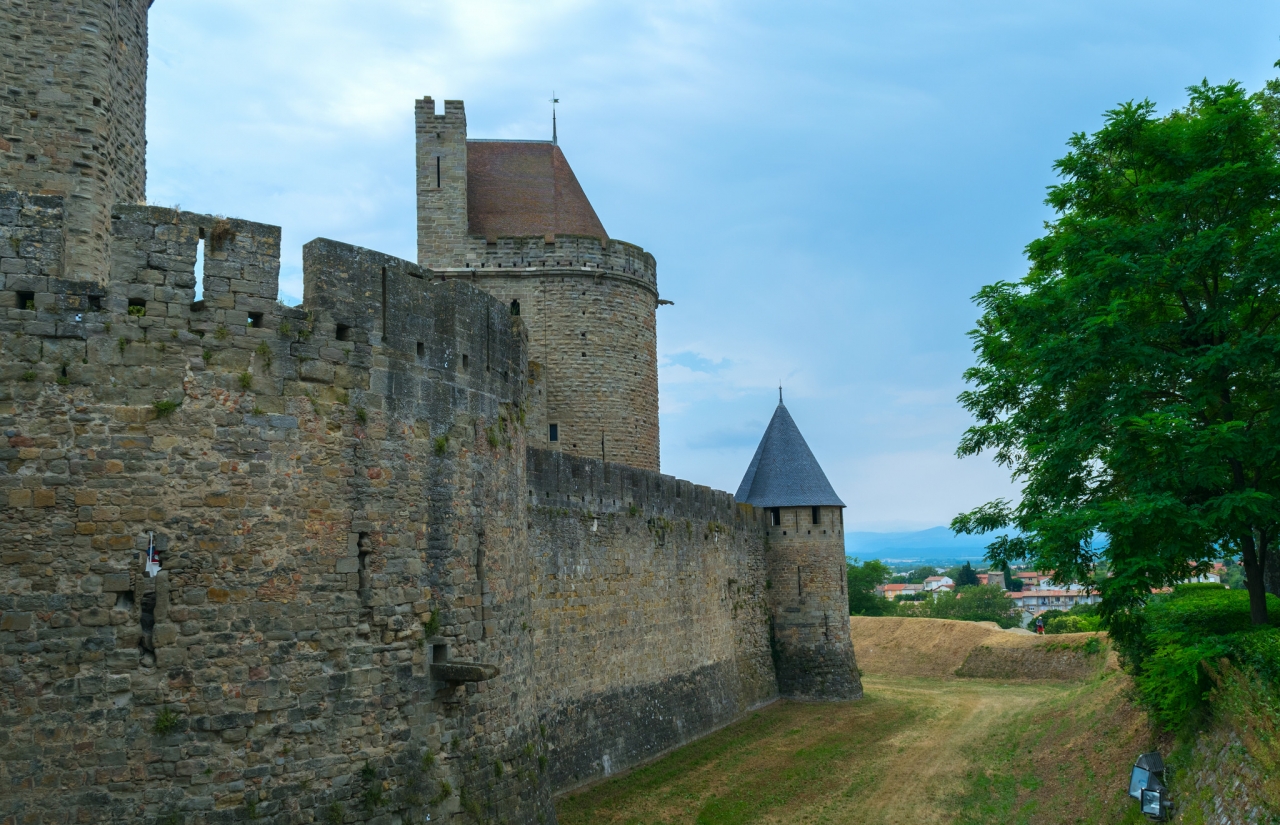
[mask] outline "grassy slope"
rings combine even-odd
[[[865,676],[866,700],[840,704],[778,703],[646,767],[561,800],[558,808],[562,825],[613,823],[620,825],[728,825],[732,823],[1017,823],[1136,822],[1134,806],[1125,795],[1128,770],[1135,754],[1151,744],[1145,719],[1124,700],[1124,676],[1111,672],[1082,684],[1001,682],[990,680]]]

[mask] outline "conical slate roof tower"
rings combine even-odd
[[[780,401],[735,496],[737,501],[763,508],[805,506],[845,506],[832,487],[784,404]]]
[[[762,508],[767,537],[766,558],[772,619],[770,625],[779,692],[785,696],[813,700],[857,699],[862,696],[850,635],[842,509],[843,505],[781,399],[735,496],[738,502]]]

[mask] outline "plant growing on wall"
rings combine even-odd
[[[179,723],[179,717],[176,712],[168,708],[163,708],[157,715],[154,721],[152,731],[158,735],[165,735],[171,732],[177,728]]]

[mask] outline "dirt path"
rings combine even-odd
[[[866,700],[824,706],[780,702],[732,727],[638,771],[560,801],[561,823],[616,823],[628,825],[762,823],[796,825],[924,825],[948,822],[975,758],[984,752],[984,744],[1029,710],[1072,689],[1060,683],[1004,684],[995,681],[865,675]]]
[[[949,681],[867,676],[863,684],[869,692],[923,709],[920,721],[887,739],[891,754],[876,766],[876,774],[891,782],[893,777],[911,777],[912,793],[872,793],[862,798],[856,811],[834,802],[823,806],[826,810],[814,817],[791,822],[880,823],[887,825],[928,825],[950,821],[949,810],[963,790],[965,773],[971,768],[970,758],[996,730],[1027,710],[1062,692],[1062,686],[1020,684],[1013,686],[980,681]]]

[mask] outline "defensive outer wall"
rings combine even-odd
[[[554,823],[553,795],[644,762],[779,696],[849,698],[852,661],[828,627],[843,598],[837,537],[793,539],[729,495],[658,474],[654,258],[637,247],[594,235],[474,237],[452,189],[419,176],[421,221],[441,196],[427,267],[321,238],[304,247],[304,303],[292,308],[278,302],[279,228],[143,205],[146,11],[143,0],[27,0],[0,8],[0,66],[6,85],[0,104],[0,801],[0,823],[276,823]],[[419,103],[419,161],[430,137],[462,151],[438,153],[439,182],[467,166],[462,104],[446,103],[440,130]],[[779,584],[800,567],[795,594]],[[549,444],[548,424],[560,423],[561,442]],[[163,569],[145,573],[152,548]]]
[[[415,264],[323,239],[305,247],[305,303],[294,309],[276,302],[279,228],[141,205],[114,208],[109,279],[104,285],[65,279],[62,198],[0,192],[0,424],[6,440],[0,472],[0,684],[0,821],[11,822],[385,822],[554,822],[552,794],[632,766],[726,723],[779,694],[769,640],[765,532],[757,512],[720,493],[649,471],[528,447],[526,411],[538,379],[528,368],[528,333],[505,304],[459,280],[443,280]],[[164,568],[154,579],[143,572],[152,541]],[[193,272],[201,239],[206,244],[204,272]],[[203,277],[204,301],[193,301],[196,278]]]

